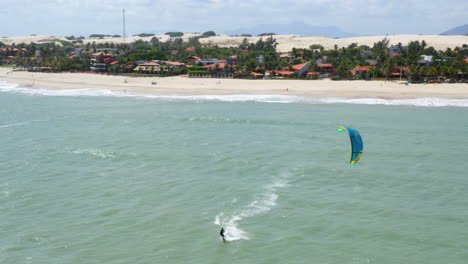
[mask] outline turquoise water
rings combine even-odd
[[[0,263],[312,263],[466,263],[468,256],[468,185],[466,149],[468,145],[468,107],[441,107],[410,105],[393,105],[314,101],[291,102],[289,96],[270,104],[273,99],[260,97],[258,101],[215,98],[149,98],[117,94],[93,93],[65,91],[60,94],[46,89],[39,93],[17,87],[0,91]],[[350,148],[348,136],[335,130],[341,124],[360,130],[364,140],[364,155],[356,165],[348,165]],[[222,225],[226,230],[229,242],[223,243],[218,235]]]

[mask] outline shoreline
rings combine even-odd
[[[397,81],[365,81],[361,80],[343,81],[319,80],[256,80],[234,79],[191,78],[183,77],[135,77],[104,75],[83,73],[49,73],[13,71],[9,68],[0,68],[0,81],[8,82],[33,87],[38,87],[58,89],[99,89],[117,92],[126,92],[156,95],[281,95],[312,97],[335,97],[351,99],[358,99],[371,98],[392,100],[397,99],[437,98],[444,99],[468,99],[468,83],[416,84],[405,85]]]

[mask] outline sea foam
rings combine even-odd
[[[169,100],[183,100],[206,101],[237,102],[252,102],[275,103],[300,103],[323,104],[334,104],[339,103],[369,105],[402,105],[413,106],[436,107],[452,106],[457,107],[468,107],[468,99],[423,98],[409,99],[391,99],[369,98],[359,98],[323,97],[294,96],[284,95],[260,95],[244,94],[222,95],[171,95],[147,94],[130,92],[114,91],[102,89],[89,88],[75,89],[53,89],[45,87],[29,87],[11,83],[0,81],[0,92],[19,93],[29,95],[56,96],[96,96],[119,97],[132,97],[156,99]]]

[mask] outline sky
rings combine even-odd
[[[437,34],[458,26],[468,24],[468,0],[290,0],[118,0],[0,0],[0,36],[50,35],[55,36],[87,36],[91,34],[101,34],[122,35],[122,9],[125,9],[126,29],[126,36],[142,33],[151,33],[162,34],[168,31],[197,32],[214,31],[220,34],[241,28],[248,28],[260,24],[285,24],[299,22],[315,26],[334,26],[346,32],[363,35],[408,34]]]

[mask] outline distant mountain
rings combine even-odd
[[[461,26],[448,30],[440,34],[445,35],[468,35],[468,24],[465,25]]]
[[[305,24],[301,22],[293,22],[295,23],[283,24],[262,24],[256,25],[250,28],[243,28],[235,30],[221,32],[228,35],[233,35],[250,34],[254,36],[263,33],[288,34],[302,35],[309,36],[318,36],[337,37],[341,38],[358,36],[356,34],[345,32],[338,28],[333,26],[316,26]]]

